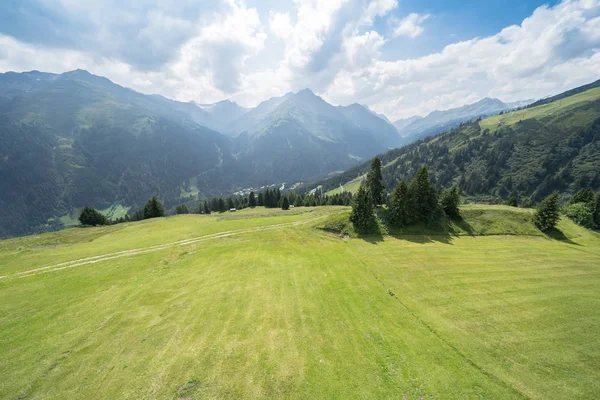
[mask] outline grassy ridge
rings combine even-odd
[[[583,103],[600,100],[600,88],[594,88],[550,103],[503,114],[485,119],[480,122],[480,126],[484,129],[489,129],[492,131],[503,125],[513,125],[520,121],[528,119],[541,119],[546,117],[550,117],[558,113],[568,113],[574,106],[579,106]]]
[[[595,398],[600,392],[599,338],[600,237],[567,221],[560,221],[561,240],[543,236],[395,235],[344,240],[313,228],[334,215],[343,217],[348,209],[323,207],[305,213],[258,209],[217,216],[183,216],[95,229],[73,229],[57,233],[0,242],[0,275],[8,275],[0,283],[0,398],[268,398],[497,398]],[[120,258],[20,279],[13,273],[74,258],[169,242],[212,233],[303,221],[312,223],[237,235]],[[503,215],[505,222],[494,227],[494,233],[527,232],[529,211],[470,205],[462,211],[473,231],[490,234],[486,221]],[[17,252],[30,253],[16,262],[11,262]]]

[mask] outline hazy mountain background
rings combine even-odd
[[[590,145],[589,138],[595,139],[596,100],[588,99],[585,107],[574,99],[596,89],[596,83],[535,103],[544,106],[560,104],[560,113],[535,117],[534,122],[520,122],[486,131],[476,123],[458,127],[461,123],[519,107],[528,102],[509,104],[490,98],[462,107],[398,121],[393,125],[384,117],[361,105],[333,106],[308,89],[269,99],[250,110],[228,100],[212,104],[174,101],[158,95],[144,95],[82,70],[59,74],[36,72],[0,74],[0,236],[18,235],[59,228],[73,221],[82,206],[121,212],[138,208],[151,196],[158,196],[170,207],[187,200],[231,193],[245,188],[284,183],[291,184],[329,178],[323,185],[328,188],[356,179],[374,155],[385,153],[386,166],[384,170],[387,184],[393,184],[399,176],[408,175],[421,163],[429,163],[439,170],[439,184],[457,181],[468,195],[488,194],[502,196],[509,192],[538,199],[549,188],[564,187],[568,176],[576,180],[565,189],[597,182],[596,148]],[[402,146],[457,127],[453,132],[417,145]],[[562,185],[539,183],[560,171]],[[564,150],[566,155],[558,160],[550,156]],[[512,181],[505,183],[504,176],[511,176]],[[454,166],[446,164],[450,156]]]
[[[405,138],[407,143],[411,143],[423,138],[437,134],[451,129],[457,126],[461,123],[481,117],[491,116],[507,110],[523,107],[533,102],[535,100],[528,100],[511,103],[505,103],[498,99],[490,98],[485,98],[475,103],[456,108],[442,111],[436,110],[424,117],[415,116],[398,120],[393,123],[400,135]]]
[[[122,208],[137,208],[150,196],[156,195],[171,205],[186,199],[228,193],[248,186],[307,180],[344,170],[402,142],[394,127],[362,106],[349,106],[354,112],[365,117],[358,119],[346,109],[332,106],[308,90],[271,99],[250,110],[228,101],[207,105],[179,102],[155,95],[144,95],[82,70],[60,74],[36,72],[0,74],[0,210],[0,236],[15,235],[60,227],[65,220],[74,216],[74,210],[87,205],[102,209],[117,205]]]

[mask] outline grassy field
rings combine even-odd
[[[317,229],[331,219],[344,218],[348,211],[343,207],[299,208],[289,212],[261,209],[207,216],[187,215],[100,228],[76,229],[0,242],[0,391],[0,398],[73,399],[85,398],[176,399],[246,398],[457,399],[590,399],[600,397],[600,236],[564,220],[549,238],[531,225],[531,210],[471,205],[463,208],[464,221],[436,231],[418,227],[408,231],[357,238],[344,237]]]
[[[499,125],[505,125],[510,126],[522,120],[533,118],[539,119],[551,116],[556,113],[563,112],[573,106],[577,106],[584,102],[595,101],[600,99],[600,88],[594,88],[578,94],[556,101],[543,105],[512,112],[484,119],[480,122],[480,126],[484,129],[489,129],[493,132]]]

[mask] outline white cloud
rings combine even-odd
[[[398,6],[398,0],[372,0],[368,5],[364,13],[363,19],[360,24],[371,25],[376,17],[383,17]]]
[[[511,101],[534,97],[541,97],[598,79],[600,60],[600,27],[597,19],[600,14],[600,4],[598,0],[567,0],[553,7],[543,6],[539,8],[519,26],[510,26],[493,36],[461,42],[447,46],[441,52],[414,59],[395,61],[383,61],[375,58],[368,66],[355,69],[348,68],[340,71],[325,92],[325,97],[335,103],[347,103],[359,100],[393,119],[405,117],[416,114],[422,115],[434,110],[456,107],[489,96]]]
[[[422,15],[415,13],[411,13],[406,17],[398,21],[397,20],[391,21],[397,26],[394,28],[393,35],[394,37],[405,36],[412,38],[416,37],[423,33],[424,29],[421,25],[430,17],[430,14],[426,14]]]
[[[275,35],[281,39],[286,40],[293,34],[293,28],[289,14],[290,13],[284,12],[272,12],[272,10],[269,14],[270,17],[269,22],[269,28]]]
[[[194,100],[204,103],[230,98],[250,107],[267,98],[308,87],[335,104],[363,103],[393,119],[462,105],[488,96],[510,101],[547,95],[598,79],[600,60],[600,0],[566,0],[552,7],[542,6],[520,24],[508,27],[494,35],[451,44],[439,52],[416,58],[393,61],[383,53],[395,43],[393,36],[417,37],[421,32],[427,15],[412,14],[398,21],[389,14],[398,6],[397,0],[294,0],[292,8],[269,13],[247,6],[243,0],[200,1],[186,0],[173,5],[169,0],[140,0],[132,4],[111,0],[100,5],[72,0],[40,0],[50,10],[63,10],[62,19],[81,21],[67,29],[55,24],[44,34],[61,31],[60,37],[76,37],[76,42],[22,38],[0,32],[0,71],[37,69],[42,71],[59,72],[80,68],[105,76],[120,84],[147,93],[157,93],[183,101]],[[378,17],[393,25],[391,36],[387,37],[373,25]]]

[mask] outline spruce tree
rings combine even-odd
[[[253,191],[251,191],[249,195],[249,201],[248,203],[249,207],[253,208],[256,207],[257,204],[255,195]]]
[[[164,207],[162,203],[153,196],[145,205],[143,211],[143,218],[146,219],[160,217],[164,217],[165,213]]]
[[[289,210],[289,202],[288,197],[284,195],[282,198],[282,207],[281,205],[282,210]]]
[[[371,164],[370,170],[367,175],[366,181],[367,189],[371,196],[372,203],[375,207],[383,204],[385,195],[384,191],[384,187],[382,182],[381,163],[380,159],[376,157]]]
[[[190,212],[185,204],[182,205],[180,205],[176,206],[176,214],[187,214]]]
[[[591,207],[593,205],[594,201],[594,194],[593,190],[589,188],[586,188],[579,191],[573,196],[569,202],[569,204],[584,203],[589,206]]]
[[[514,195],[510,197],[508,201],[508,205],[514,207],[518,207],[518,202],[516,196],[514,196]]]
[[[411,220],[411,200],[407,182],[403,178],[394,190],[392,194],[389,210],[390,221],[394,226],[401,227],[410,224]]]
[[[376,224],[375,218],[373,210],[372,198],[368,190],[365,185],[362,184],[355,196],[352,205],[352,210],[350,216],[350,220],[358,231],[363,232],[369,232],[373,230]]]
[[[204,214],[208,214],[207,215],[211,214],[211,210],[207,201],[205,201],[204,204]]]
[[[555,227],[560,217],[559,211],[558,198],[558,192],[554,192],[544,199],[540,204],[536,211],[534,219],[536,226],[543,231],[549,230]]]
[[[263,193],[259,193],[258,196],[257,202],[258,206],[264,206],[264,195]]]
[[[107,225],[109,222],[107,218],[102,214],[98,211],[90,207],[84,207],[81,212],[79,218],[81,225],[88,226]]]
[[[443,192],[441,200],[441,204],[445,214],[449,217],[455,219],[460,218],[460,213],[458,207],[460,203],[460,195],[457,187],[454,184],[451,188]]]
[[[593,213],[593,218],[594,224],[597,229],[600,229],[600,192],[598,192],[595,197]]]
[[[222,213],[226,211],[226,204],[223,198],[219,198],[218,201],[218,211]]]
[[[429,181],[429,176],[427,168],[424,166],[420,168],[415,177],[411,182],[409,188],[413,202],[412,206],[413,210],[414,219],[423,222],[430,222],[436,219],[439,215],[437,193],[435,189]]]
[[[232,197],[228,198],[227,205],[227,209],[231,210],[231,209],[235,208],[235,205],[232,198],[230,198]]]

